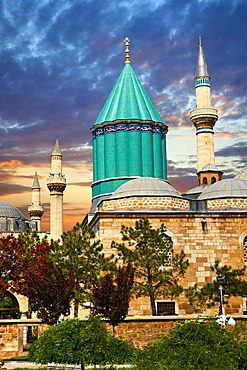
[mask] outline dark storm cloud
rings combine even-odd
[[[0,196],[5,196],[13,194],[17,194],[30,193],[30,187],[28,187],[20,185],[10,183],[6,182],[4,183],[0,182]]]
[[[124,65],[124,53],[123,38],[128,35],[131,39],[131,57],[132,65],[168,125],[172,127],[190,126],[189,111],[195,107],[193,79],[197,57],[197,37],[202,32],[204,48],[212,81],[213,93],[221,98],[221,107],[223,114],[219,128],[229,130],[233,127],[233,119],[237,117],[242,130],[246,129],[246,88],[247,70],[246,63],[247,55],[245,25],[246,27],[247,9],[245,1],[232,1],[218,0],[214,1],[180,0],[143,0],[142,5],[136,0],[131,1],[69,0],[17,0],[13,1],[3,0],[1,9],[0,36],[1,45],[0,56],[0,161],[16,158],[21,158],[22,163],[43,166],[49,162],[49,156],[57,134],[64,151],[64,159],[67,165],[74,165],[82,160],[88,165],[91,161],[91,149],[71,150],[87,143],[91,144],[91,135],[89,129],[93,124]],[[229,104],[233,99],[237,104],[229,112]]]
[[[246,163],[247,153],[247,142],[240,142],[236,144],[219,150],[214,154],[219,157],[239,157],[242,161],[242,162]]]

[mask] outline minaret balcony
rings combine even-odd
[[[192,110],[190,113],[190,119],[193,124],[197,127],[199,124],[206,123],[212,127],[213,127],[218,118],[218,112],[216,109],[212,108],[199,108]]]
[[[55,191],[59,192],[63,192],[66,187],[66,180],[64,175],[60,174],[50,174],[47,180],[47,186],[49,190],[54,192]]]
[[[43,213],[44,215],[44,210],[43,206],[39,205],[32,205],[28,207],[28,212],[31,217],[42,217]]]

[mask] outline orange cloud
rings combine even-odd
[[[0,168],[4,168],[7,167],[13,169],[19,167],[25,167],[24,163],[18,160],[14,159],[12,160],[11,160],[4,162],[0,162]]]

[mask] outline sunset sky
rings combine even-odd
[[[196,152],[195,133],[189,118],[189,111],[195,108],[194,78],[198,49],[198,36],[202,34],[203,46],[211,79],[212,97],[212,106],[219,110],[219,120],[215,127],[215,141],[216,165],[230,178],[246,165],[247,149],[247,0],[40,0],[1,0],[0,10],[0,200],[15,205],[28,217],[27,208],[31,201],[31,187],[34,173],[37,169],[42,190],[42,202],[45,208],[43,219],[43,230],[49,230],[49,194],[46,183],[50,168],[50,155],[57,135],[59,139],[63,156],[63,170],[68,184],[64,194],[65,230],[71,228],[77,221],[81,221],[90,208],[92,172],[92,147],[90,130],[124,66],[125,55],[123,39],[127,36],[131,39],[130,46],[131,64],[169,129],[167,137],[168,153],[168,179],[177,190],[184,191],[196,186]]]

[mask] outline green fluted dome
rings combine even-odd
[[[132,120],[134,119],[146,121],[151,121],[163,123],[163,121],[143,87],[130,64],[126,64],[118,80],[110,94],[104,106],[95,123],[95,125],[107,122],[112,122],[118,120]]]

